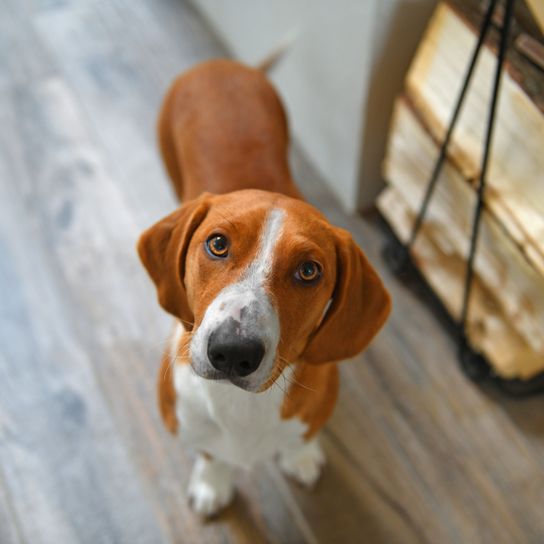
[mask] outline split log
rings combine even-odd
[[[525,377],[544,369],[544,276],[535,269],[490,212],[484,209],[475,266],[476,282],[469,314],[469,337],[475,347],[482,350],[501,375]],[[476,197],[474,191],[451,161],[446,161],[428,211],[424,232],[424,242],[415,244],[415,253],[422,271],[454,317],[459,318],[470,233]],[[402,240],[406,240],[414,218],[421,205],[424,190],[438,153],[438,147],[418,119],[406,97],[397,100],[394,112],[387,155],[384,165],[384,177],[394,187],[386,191],[379,201],[379,208]]]
[[[467,323],[467,335],[472,346],[482,352],[490,362],[498,374],[505,378],[529,379],[543,370],[543,359],[542,354],[535,353],[511,325],[508,318],[503,314],[478,277],[475,277]],[[430,285],[442,300],[450,313],[458,318],[460,313],[465,261],[456,253],[444,253],[440,245],[432,235],[428,225],[424,225],[412,251],[414,259]],[[388,187],[378,198],[378,208],[391,225],[399,239],[406,241],[416,215],[396,188]]]
[[[542,32],[544,32],[544,3],[540,0],[525,0],[532,11],[535,18]]]
[[[506,69],[503,75],[502,84],[488,173],[487,207],[518,245],[533,265],[544,275],[544,115]],[[452,8],[442,3],[436,10],[407,76],[407,92],[437,142],[443,140],[461,84],[476,41],[475,33]],[[478,179],[490,97],[496,61],[493,51],[487,45],[482,50],[450,147],[449,155],[464,177],[473,182]]]

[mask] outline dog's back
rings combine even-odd
[[[214,60],[199,65],[175,80],[165,98],[159,118],[158,129],[161,152],[178,197],[184,201],[194,198],[204,191],[220,194],[242,189],[256,188],[280,193],[299,198],[300,194],[292,182],[288,164],[288,130],[286,117],[281,101],[262,71],[229,60]]]

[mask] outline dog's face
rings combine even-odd
[[[208,379],[226,379],[248,391],[264,391],[274,382],[289,363],[299,360],[315,363],[329,362],[353,356],[364,348],[386,319],[390,306],[389,298],[379,279],[347,232],[331,226],[317,210],[302,201],[258,190],[247,190],[221,195],[205,194],[166,217],[143,234],[138,247],[141,258],[157,286],[161,305],[184,323],[185,328],[191,331],[184,349],[196,373]]]
[[[252,198],[248,195],[242,200],[231,195],[216,197],[205,218],[193,234],[186,257],[185,286],[188,300],[194,315],[194,325],[190,351],[193,368],[203,377],[224,378],[226,374],[236,385],[253,391],[263,389],[273,381],[287,362],[295,360],[299,356],[325,309],[334,289],[336,274],[336,254],[329,226],[311,207],[300,202],[264,193]],[[304,213],[296,212],[294,206],[303,208]]]

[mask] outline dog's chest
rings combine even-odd
[[[187,364],[175,366],[175,385],[177,396],[176,412],[180,425],[180,434],[193,448],[202,450],[229,463],[247,467],[259,461],[269,458],[279,451],[294,447],[301,443],[303,435],[307,426],[297,419],[285,420],[281,419],[280,413],[285,393],[276,385],[262,393],[251,393],[238,388],[230,384],[215,382],[201,378],[195,374]]]

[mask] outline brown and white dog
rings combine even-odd
[[[164,356],[158,382],[159,404],[167,428],[175,433],[179,427],[187,442],[200,453],[190,481],[189,494],[194,510],[209,516],[228,504],[233,495],[233,467],[246,467],[278,454],[281,469],[302,483],[312,486],[319,477],[324,458],[315,437],[331,414],[337,398],[338,376],[336,361],[352,357],[365,348],[384,323],[390,310],[390,299],[374,269],[346,231],[331,225],[319,211],[304,202],[290,175],[287,156],[288,132],[285,113],[277,94],[262,72],[225,59],[200,64],[174,81],[164,101],[158,124],[161,153],[182,206],[143,233],[138,244],[139,255],[158,290],[159,304],[177,319],[171,348]]]

